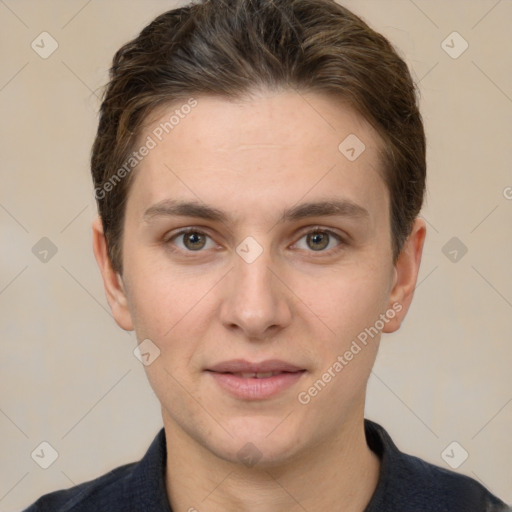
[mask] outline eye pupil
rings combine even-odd
[[[329,235],[326,233],[317,232],[315,233],[309,234],[307,238],[309,244],[312,240],[314,244],[320,242],[321,246],[312,247],[313,250],[320,250],[325,248],[328,244],[329,239]]]
[[[202,235],[199,234],[195,232],[190,232],[192,233],[187,233],[185,236],[185,244],[188,248],[193,249],[200,249],[204,247],[204,243],[205,245],[204,236],[202,242],[201,239]],[[193,245],[191,246],[188,245],[189,241]],[[198,243],[199,241],[199,245],[195,245]]]

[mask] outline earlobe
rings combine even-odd
[[[394,275],[393,286],[390,294],[388,307],[396,312],[395,316],[386,325],[383,331],[389,333],[394,332],[399,329],[402,322],[406,315],[412,301],[419,271],[426,232],[426,225],[423,219],[417,218],[414,223],[411,232],[402,249],[394,268]]]
[[[123,329],[129,331],[134,330],[129,307],[125,287],[121,276],[113,269],[112,264],[108,255],[107,243],[104,234],[101,218],[98,216],[92,223],[93,248],[94,254],[102,276],[106,297],[116,323]]]

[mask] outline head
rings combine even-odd
[[[99,126],[90,161],[100,216],[94,224],[94,248],[114,317],[122,329],[135,330],[140,343],[147,338],[160,354],[146,369],[168,425],[223,459],[236,460],[238,450],[249,440],[256,443],[268,463],[284,460],[326,439],[343,423],[362,417],[366,385],[377,351],[381,333],[398,330],[413,297],[426,226],[418,217],[425,189],[425,139],[415,88],[406,65],[387,40],[346,9],[331,0],[211,0],[163,13],[116,53],[101,108]],[[231,360],[255,362],[282,360],[301,370],[286,376],[273,393],[251,398],[227,390],[234,383],[223,380]],[[268,434],[291,411],[275,433]]]

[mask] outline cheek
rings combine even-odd
[[[317,321],[313,336],[320,341],[315,344],[315,353],[316,363],[311,378],[302,390],[319,409],[332,409],[332,403],[344,403],[349,408],[359,406],[365,391],[366,385],[378,351],[380,336],[375,327],[380,317],[387,309],[388,290],[390,278],[381,271],[371,272],[368,268],[364,270],[347,272],[340,271],[325,282],[323,290],[310,291],[308,302],[321,319],[324,325]],[[332,414],[343,414],[348,408],[341,408]],[[314,336],[320,329],[323,334]],[[324,385],[320,381],[329,382]]]
[[[169,331],[191,308],[193,301],[197,302],[196,295],[200,296],[201,280],[192,280],[193,284],[177,271],[172,271],[163,264],[162,260],[155,257],[156,252],[146,250],[132,237],[127,236],[124,241],[124,267],[126,278],[128,301],[136,331],[147,337],[153,336],[157,339],[164,337]]]
[[[217,276],[196,272],[192,273],[163,267],[156,262],[151,262],[149,258],[138,258],[139,262],[145,261],[144,265],[135,265],[134,257],[125,269],[130,276],[128,302],[138,341],[150,339],[160,350],[169,369],[179,366],[185,367],[201,347],[197,347],[210,323],[211,312],[215,310],[213,302],[215,295],[215,286],[220,284]]]
[[[381,271],[372,270],[367,267],[358,269],[353,267],[338,269],[322,279],[305,282],[298,293],[299,296],[304,297],[304,302],[313,315],[323,322],[317,327],[324,329],[328,339],[332,339],[334,344],[344,344],[355,337],[366,328],[374,324],[380,314],[384,312],[387,306],[390,278]]]

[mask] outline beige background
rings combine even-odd
[[[110,316],[91,248],[91,222],[96,212],[87,160],[96,128],[99,91],[115,51],[159,13],[178,5],[170,1],[4,0],[0,2],[0,75],[1,147],[0,223],[1,243],[0,282],[1,339],[0,380],[0,512],[18,511],[42,494],[96,477],[117,465],[141,458],[161,424],[159,405],[133,352],[136,337],[119,329]],[[510,64],[510,30],[512,7],[511,0],[414,0],[349,0],[342,2],[395,42],[411,67],[421,89],[421,102],[428,138],[428,195],[424,213],[429,229],[419,283],[411,311],[400,332],[384,337],[370,384],[366,416],[384,425],[400,448],[448,469],[440,453],[455,440],[470,454],[457,471],[475,477],[505,501],[512,502],[512,391],[510,370],[512,357],[512,172],[512,76]],[[31,453],[43,441],[50,442],[60,456],[46,471],[33,462]],[[48,59],[42,59],[30,46],[42,31],[48,31],[60,46]],[[443,51],[441,42],[456,30],[470,45],[456,60]],[[31,251],[42,237],[48,237],[59,251],[44,264]],[[458,262],[451,262],[441,249],[456,236],[469,250]],[[456,52],[462,41],[448,40]]]

